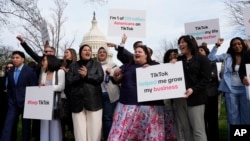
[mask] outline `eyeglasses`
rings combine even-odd
[[[10,69],[14,66],[8,66],[5,68]]]
[[[52,52],[54,51],[44,51],[44,53]]]

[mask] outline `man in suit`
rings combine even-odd
[[[11,132],[13,128],[14,121],[21,115],[23,115],[25,96],[26,87],[29,86],[37,86],[38,84],[37,76],[33,70],[29,67],[24,64],[25,56],[23,52],[19,51],[14,51],[12,54],[12,60],[14,67],[8,72],[7,77],[8,84],[7,85],[8,106],[8,109],[7,116],[5,122],[4,127],[0,141],[10,141],[11,136]],[[29,141],[30,135],[30,120],[28,119],[22,119],[22,141]]]

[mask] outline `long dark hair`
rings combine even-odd
[[[43,60],[46,56],[47,60],[47,64],[48,63],[46,71],[48,71],[52,72],[56,71],[60,69],[60,64],[61,64],[59,59],[57,59],[57,57],[53,55],[45,55],[44,57],[43,55]]]
[[[183,39],[188,45],[188,49],[190,50],[192,55],[196,55],[198,52],[198,45],[195,39],[192,35],[185,35],[181,36],[178,40],[178,45],[179,45],[181,40]]]
[[[228,47],[227,53],[231,55],[232,57],[232,69],[235,73],[236,58],[236,53],[233,49],[233,42],[236,40],[240,40],[241,43],[243,48],[242,49],[241,54],[240,52],[242,58],[245,51],[246,52],[247,51],[247,47],[243,39],[239,37],[234,37],[236,38],[231,39],[229,49]]]
[[[169,58],[172,52],[176,53],[177,55],[178,53],[178,49],[170,49],[166,51],[163,58],[163,62],[165,63],[169,63],[171,60]]]

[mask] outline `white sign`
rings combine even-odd
[[[115,9],[111,9],[109,10],[109,14],[108,21],[109,19],[108,31],[108,35],[113,36],[119,36],[119,37],[125,33],[128,37],[135,37],[144,38],[146,34],[146,11],[140,10],[127,10]]]
[[[50,41],[49,32],[48,34],[47,24],[45,20],[42,20],[42,24],[41,22],[40,25],[39,25],[42,37],[42,41],[44,45],[46,42],[46,41]]]
[[[34,119],[52,120],[53,105],[53,101],[54,95],[53,86],[46,86],[38,87],[40,86],[36,86],[34,87],[26,87],[26,93],[25,100],[24,113],[23,118]]]
[[[250,64],[246,64],[246,73],[249,80],[250,78]],[[250,86],[246,86],[247,88],[247,97],[249,101],[250,99]]]
[[[199,21],[197,22],[185,23],[185,34],[192,35],[196,40],[199,46],[202,42],[206,42],[208,44],[215,44],[220,37],[220,36],[219,19],[212,19],[210,20]]]
[[[150,66],[146,68],[136,68],[137,88],[138,102],[147,101],[159,100],[176,98],[185,97],[185,94],[184,94],[186,90],[185,86],[185,82],[183,68],[182,61],[179,61],[174,64],[172,63],[161,64],[159,65]]]
[[[244,8],[243,11],[243,16],[245,28],[246,35],[247,35],[249,39],[250,37],[250,13],[249,15],[250,11],[250,7],[246,8]]]

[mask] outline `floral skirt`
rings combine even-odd
[[[119,103],[118,102],[116,109],[114,113],[113,122],[111,130],[109,134],[108,141],[171,141],[176,140],[176,137],[174,127],[174,123],[172,115],[168,109],[164,106],[146,106],[130,105],[126,105]]]

